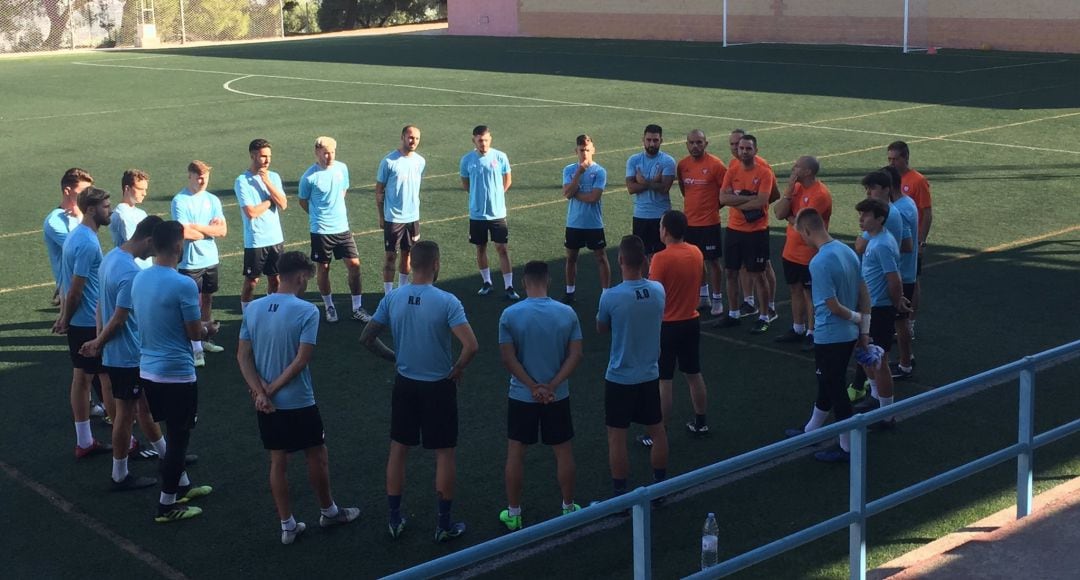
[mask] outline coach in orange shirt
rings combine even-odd
[[[719,194],[727,166],[717,157],[705,151],[709,143],[702,129],[694,129],[687,134],[686,143],[689,154],[678,163],[676,172],[679,189],[684,197],[684,209],[688,224],[685,241],[701,250],[707,269],[707,278],[703,278],[699,291],[699,307],[707,309],[710,305],[710,286],[711,290],[711,312],[714,317],[724,315],[721,273],[722,238],[719,211]]]
[[[774,208],[776,218],[787,221],[786,238],[782,255],[783,269],[786,282],[790,289],[792,314],[792,329],[775,340],[781,343],[792,343],[806,341],[812,349],[814,321],[813,316],[814,307],[811,296],[811,279],[809,264],[817,250],[806,243],[796,230],[794,224],[799,212],[806,208],[814,208],[822,218],[827,232],[832,206],[831,194],[828,189],[817,177],[820,167],[816,157],[802,156],[794,164],[785,192]]]
[[[664,426],[669,425],[672,408],[672,387],[676,362],[688,382],[695,417],[685,425],[692,435],[703,436],[708,434],[706,415],[707,402],[706,387],[700,368],[700,335],[697,288],[703,267],[703,254],[696,246],[684,241],[688,230],[688,215],[676,210],[669,210],[661,217],[660,234],[666,248],[653,256],[649,277],[664,287],[666,299],[661,328],[659,367],[659,386]]]
[[[757,308],[752,283],[749,276],[741,276],[740,281],[740,291],[742,292],[743,300],[739,309],[741,318],[757,314]],[[727,166],[728,171],[740,163],[738,155],[738,143],[747,132],[743,129],[736,128],[729,134],[729,142],[731,158]],[[765,265],[765,273],[769,296],[775,301],[777,281],[775,270],[770,259],[767,259]],[[779,200],[781,194],[774,178],[774,185],[769,198],[769,205]],[[769,162],[758,154],[754,158],[756,164],[771,170]],[[777,318],[774,302],[770,302],[768,308],[770,323]],[[729,296],[729,301],[736,302],[736,297]]]
[[[739,163],[728,167],[720,195],[720,204],[729,207],[729,214],[723,254],[728,278],[727,282],[729,297],[735,295],[738,290],[739,270],[745,267],[745,275],[751,277],[756,296],[759,318],[750,333],[763,333],[768,330],[770,321],[769,305],[772,300],[765,274],[769,253],[768,210],[770,196],[775,184],[775,177],[770,167],[756,163],[757,141],[753,135],[745,134],[738,144]],[[731,303],[727,316],[721,321],[720,326],[727,327],[738,325],[739,310]]]
[[[924,254],[928,236],[933,219],[930,185],[924,175],[910,167],[910,150],[908,144],[903,141],[896,141],[888,145],[887,153],[888,163],[899,171],[901,175],[901,189],[903,194],[912,198],[915,202],[918,212],[918,227],[917,240],[918,245],[917,276],[921,276]],[[909,326],[912,338],[914,338],[914,326],[921,299],[921,284],[917,277],[911,304],[911,313],[909,317]]]

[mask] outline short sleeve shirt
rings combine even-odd
[[[604,227],[602,215],[602,202],[599,198],[596,202],[587,203],[580,200],[575,197],[569,199],[567,211],[566,227],[581,229],[600,229]],[[578,187],[579,193],[584,194],[590,193],[595,190],[605,190],[607,182],[607,171],[597,163],[592,163],[579,178]],[[563,171],[563,186],[571,184],[579,166],[579,163],[573,163],[566,166]]]
[[[908,284],[915,283],[917,275],[917,265],[919,246],[917,239],[919,228],[918,222],[919,212],[913,199],[905,195],[901,195],[893,204],[893,208],[897,210],[902,218],[906,237],[912,237],[912,251],[900,253],[900,263],[902,282]]]
[[[742,196],[755,196],[764,201],[764,206],[760,208],[744,210],[734,207],[729,207],[728,229],[744,232],[766,231],[769,225],[768,206],[768,200],[775,185],[775,177],[770,167],[757,163],[750,169],[746,169],[741,162],[728,167],[723,184],[724,188],[731,187],[735,195]]]
[[[719,206],[719,195],[727,169],[721,160],[714,155],[706,153],[699,160],[690,155],[682,159],[677,165],[677,179],[681,185],[684,197],[684,210],[690,227],[700,227],[720,225]]]
[[[140,354],[140,338],[136,318],[133,314],[132,284],[136,275],[143,269],[136,262],[135,257],[117,246],[104,256],[99,269],[101,288],[99,302],[102,324],[107,325],[115,315],[117,308],[128,310],[128,315],[125,322],[107,343],[102,347],[102,358],[104,366],[122,368],[135,368],[139,366]]]
[[[488,221],[506,218],[505,191],[503,185],[503,176],[512,172],[506,155],[498,150],[490,148],[486,154],[481,155],[475,149],[462,157],[459,166],[460,177],[469,179],[469,219]]]
[[[84,279],[82,299],[78,308],[72,316],[70,322],[72,326],[89,327],[96,327],[96,310],[100,289],[99,269],[102,259],[102,252],[100,242],[96,232],[88,226],[82,224],[70,233],[64,243],[63,250],[61,291],[66,294],[70,289],[73,275]]]
[[[44,240],[46,247],[54,280],[59,285],[61,281],[61,267],[63,248],[64,243],[69,233],[79,226],[80,218],[69,214],[61,208],[54,208],[46,217],[43,223]]]
[[[244,239],[244,248],[262,248],[283,243],[284,239],[280,221],[280,208],[272,202],[267,210],[255,218],[249,218],[243,207],[257,206],[271,199],[270,192],[257,174],[253,174],[249,171],[245,171],[234,181],[234,189],[240,209]],[[279,191],[284,191],[280,174],[269,170],[268,178]]]
[[[211,221],[216,218],[224,219],[221,202],[217,196],[207,191],[193,193],[186,188],[177,193],[172,200],[171,209],[172,218],[182,224],[209,225]],[[178,266],[180,269],[193,270],[213,267],[219,263],[218,250],[215,239],[211,237],[205,237],[200,240],[185,240],[182,257]]]
[[[925,219],[925,213],[927,209],[931,209],[932,205],[930,184],[923,174],[910,168],[908,172],[901,176],[901,189],[903,194],[912,198],[917,206],[919,215],[918,218],[919,223],[923,223]]]
[[[887,306],[892,305],[886,276],[890,273],[899,273],[899,250],[898,245],[892,235],[883,231],[870,238],[862,258],[861,272],[870,294],[872,307]]]
[[[667,245],[665,249],[655,254],[652,259],[649,273],[650,279],[660,283],[664,288],[666,297],[663,322],[683,321],[698,317],[699,288],[703,269],[703,254],[697,246],[682,242]]]
[[[853,341],[858,338],[858,326],[849,320],[843,319],[833,314],[826,304],[828,299],[835,298],[840,304],[853,311],[857,311],[859,290],[863,281],[860,272],[858,257],[850,247],[837,240],[833,240],[823,245],[810,262],[809,267],[813,284],[811,290],[815,321],[814,338],[815,344],[829,344]]]
[[[655,179],[658,175],[676,177],[676,162],[672,156],[662,151],[652,158],[643,151],[629,157],[626,164],[626,178],[634,178],[639,171],[647,179]],[[633,217],[644,219],[659,219],[667,211],[671,209],[670,195],[661,193],[650,189],[634,195],[634,208]]]
[[[827,230],[831,216],[832,200],[830,192],[822,181],[817,181],[809,187],[804,188],[801,183],[797,183],[791,200],[790,210],[793,217],[797,216],[802,209],[813,208],[822,216]],[[788,222],[786,229],[786,239],[782,254],[783,259],[797,264],[808,265],[816,252],[814,248],[804,242],[792,223]]]
[[[604,292],[600,299],[597,320],[611,329],[611,342],[609,360],[605,378],[609,381],[625,385],[630,385],[655,380],[659,377],[660,332],[665,304],[665,290],[659,282],[643,279],[626,281]]]
[[[414,152],[407,156],[402,154],[399,150],[393,150],[380,161],[377,172],[376,181],[384,185],[384,221],[391,223],[406,224],[418,221],[420,217],[420,191],[422,176],[426,166],[426,160],[419,154]]]
[[[296,357],[301,344],[315,345],[319,326],[319,313],[316,306],[291,294],[275,293],[252,301],[244,311],[239,338],[250,342],[256,369],[262,379],[268,383],[280,376]],[[315,404],[310,368],[306,367],[296,377],[272,395],[271,400],[276,408],[285,410],[309,407]]]
[[[578,316],[572,308],[545,296],[545,298],[529,298],[513,305],[503,311],[499,323],[499,344],[514,344],[516,355],[529,377],[538,382],[547,384],[558,373],[566,359],[567,347],[571,341],[582,341],[582,333]],[[523,402],[534,403],[530,389],[512,375],[510,379],[509,398]],[[569,397],[569,381],[563,381],[553,389],[557,401]]]
[[[410,284],[396,289],[384,296],[373,316],[374,321],[385,326],[389,326],[394,338],[397,372],[406,378],[430,382],[444,379],[449,376],[453,365],[451,346],[451,329],[467,322],[462,304],[455,296],[431,285]]]
[[[186,330],[186,323],[201,320],[198,290],[194,280],[168,267],[155,265],[138,273],[132,284],[132,301],[140,335],[140,374],[143,378],[157,382],[174,383],[194,382],[196,377],[193,354]]]
[[[346,164],[336,161],[325,169],[314,163],[302,176],[299,183],[299,199],[308,201],[309,224],[311,233],[326,235],[349,232],[349,225],[345,197],[349,184],[349,172]]]

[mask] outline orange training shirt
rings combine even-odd
[[[698,294],[703,270],[703,254],[696,246],[683,242],[668,244],[665,249],[653,255],[649,269],[649,278],[659,283],[664,287],[666,299],[663,317],[664,322],[682,321],[700,317],[697,309],[699,298]]]
[[[831,216],[832,202],[831,195],[827,187],[820,181],[816,181],[813,185],[804,189],[802,184],[796,183],[791,202],[791,215],[796,217],[802,209],[813,208],[817,210],[824,220],[827,230]],[[804,242],[792,223],[788,222],[786,230],[786,239],[782,254],[782,258],[788,261],[807,266],[818,251]]]
[[[722,161],[714,155],[705,153],[700,160],[688,155],[678,163],[676,173],[684,195],[684,211],[687,217],[689,226],[696,227],[720,225],[718,196],[727,170]]]
[[[756,216],[761,211],[761,216],[748,222],[743,211],[735,207],[729,207],[728,228],[736,231],[749,232],[764,231],[768,229],[769,220],[768,213],[768,200],[775,185],[775,177],[770,166],[756,162],[752,169],[746,169],[740,161],[729,167],[724,179],[723,188],[732,187],[735,195],[757,195],[764,203],[763,207],[752,211],[751,215]]]

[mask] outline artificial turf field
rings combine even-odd
[[[219,577],[380,576],[505,533],[496,516],[505,503],[502,480],[507,375],[498,361],[497,319],[505,304],[497,294],[481,299],[457,167],[475,124],[487,124],[513,166],[514,184],[508,196],[513,263],[542,258],[553,267],[552,295],[561,296],[564,214],[560,170],[573,160],[573,138],[587,131],[611,177],[604,208],[609,242],[630,230],[631,204],[618,180],[647,123],[661,124],[675,159],[686,155],[681,139],[692,128],[703,128],[714,142],[710,150],[727,160],[726,132],[737,126],[752,131],[783,182],[798,155],[816,154],[834,198],[833,234],[848,242],[858,232],[854,203],[863,196],[859,178],[885,163],[885,145],[898,138],[912,144],[912,165],[927,175],[933,187],[934,221],[923,279],[924,301],[917,329],[915,380],[897,385],[901,399],[1077,338],[1080,205],[1080,58],[1059,55],[952,52],[905,55],[894,49],[774,46],[721,47],[712,44],[387,36],[146,52],[86,53],[0,60],[0,157],[7,203],[0,217],[0,371],[6,420],[0,422],[0,512],[7,524],[0,540],[5,577],[215,578]],[[424,130],[420,151],[428,162],[422,194],[423,237],[443,246],[440,286],[459,295],[482,346],[459,393],[461,435],[455,513],[471,527],[455,545],[434,545],[433,455],[413,454],[404,503],[412,527],[397,543],[386,537],[383,481],[393,369],[358,345],[359,323],[322,324],[313,370],[316,393],[326,426],[336,500],[363,509],[362,520],[350,526],[323,532],[299,456],[290,471],[297,518],[314,526],[295,546],[282,547],[267,483],[267,460],[234,356],[238,329],[242,233],[231,182],[248,164],[246,144],[257,136],[273,141],[275,169],[292,197],[319,134],[337,137],[339,159],[351,167],[350,219],[363,262],[365,306],[372,311],[381,296],[381,241],[372,196],[375,168],[408,122]],[[210,355],[199,374],[201,409],[191,449],[202,457],[191,478],[215,486],[199,519],[164,527],[151,521],[157,491],[109,494],[107,457],[74,462],[67,393],[71,375],[64,339],[48,334],[55,312],[39,224],[58,199],[58,176],[71,165],[86,168],[117,197],[122,170],[135,166],[151,173],[147,211],[166,215],[171,196],[185,185],[187,162],[198,157],[215,167],[209,188],[222,198],[231,229],[222,249],[222,288],[215,301],[224,354]],[[785,301],[769,334],[752,337],[743,329],[709,331],[701,340],[713,437],[693,441],[680,430],[690,402],[677,380],[670,474],[677,474],[771,443],[805,420],[816,389],[809,354],[772,343],[791,321]],[[729,557],[845,510],[848,471],[801,458],[665,506],[653,515],[653,558],[656,577],[683,575],[697,569],[700,524],[708,510],[721,517],[721,557]],[[1016,441],[1016,387],[1010,383],[902,422],[895,432],[871,437],[871,499]],[[1007,464],[870,520],[869,559],[874,566],[1011,503],[1015,469]],[[577,310],[582,321],[586,358],[572,379],[579,504],[610,494],[601,396],[609,340],[593,331],[598,291],[592,259],[581,256]],[[490,576],[626,577],[630,572],[630,525],[624,523],[486,573]],[[846,538],[837,534],[743,573],[746,577],[793,578],[846,576]],[[1043,430],[1078,416],[1080,367],[1076,362],[1039,375],[1037,428]],[[526,524],[555,516],[558,498],[551,453],[534,448],[527,459]],[[1035,455],[1039,486],[1080,475],[1080,443],[1066,439]],[[281,218],[291,247],[307,249],[307,216],[293,204]],[[651,479],[646,452],[631,449],[631,486]],[[340,310],[347,304],[343,267],[331,269]],[[777,266],[784,233],[773,221],[772,249]],[[132,462],[133,473],[149,474],[154,466]],[[108,439],[107,427],[95,419],[95,436]],[[788,298],[781,278],[778,301]]]

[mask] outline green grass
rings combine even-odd
[[[713,138],[712,151],[726,159],[726,133],[737,125],[753,132],[782,180],[798,155],[817,154],[834,197],[833,234],[848,241],[854,236],[861,175],[884,164],[886,144],[900,137],[912,143],[912,163],[933,182],[935,216],[917,344],[919,386],[900,386],[905,397],[1076,338],[1077,234],[1080,60],[1031,54],[955,53],[904,56],[893,50],[692,44],[408,37],[334,39],[141,53],[100,53],[0,60],[0,159],[8,201],[0,218],[0,253],[7,258],[0,290],[0,390],[10,412],[0,428],[0,460],[66,499],[79,511],[191,578],[293,576],[308,573],[376,577],[502,534],[505,375],[496,352],[499,299],[478,297],[473,248],[466,243],[466,197],[459,187],[456,162],[470,147],[471,127],[486,123],[513,165],[514,185],[508,197],[513,262],[542,259],[561,272],[564,205],[559,191],[562,167],[573,159],[573,136],[588,131],[613,179],[604,206],[609,241],[629,231],[631,206],[617,180],[646,123],[661,124],[676,159],[686,154],[680,138],[697,126]],[[359,347],[357,324],[323,325],[312,371],[328,437],[337,502],[363,508],[361,523],[327,532],[313,528],[296,546],[280,547],[254,415],[235,362],[242,238],[231,183],[248,163],[246,144],[257,136],[274,142],[274,164],[292,197],[318,134],[337,137],[339,158],[351,167],[350,219],[360,249],[368,309],[379,300],[381,248],[372,194],[375,168],[407,122],[421,126],[428,173],[423,186],[423,236],[443,246],[442,286],[461,297],[482,348],[460,392],[461,432],[456,513],[469,521],[470,533],[454,547],[431,544],[433,456],[419,451],[411,458],[405,503],[413,528],[396,544],[385,538],[383,489],[392,368]],[[192,447],[202,458],[191,476],[216,487],[202,518],[168,527],[151,523],[154,494],[107,494],[108,459],[74,463],[67,391],[70,375],[64,340],[47,333],[54,315],[40,231],[41,218],[57,202],[57,179],[68,166],[84,167],[115,193],[123,169],[136,166],[152,174],[146,211],[165,215],[193,157],[215,166],[210,188],[222,197],[232,232],[221,242],[223,286],[215,302],[227,353],[210,356],[200,379],[201,414]],[[810,359],[766,350],[789,319],[783,306],[776,330],[761,338],[730,330],[702,340],[714,437],[701,443],[673,433],[672,475],[775,442],[785,428],[803,422],[815,388]],[[659,577],[682,575],[696,568],[699,525],[708,510],[721,514],[724,556],[752,548],[846,509],[847,472],[800,459],[664,508],[654,515],[654,570]],[[875,498],[1014,441],[1016,388],[1008,384],[905,422],[897,433],[871,439],[870,494]],[[110,565],[111,577],[148,577],[156,573],[7,475],[0,476],[6,514],[21,533],[3,535],[0,551],[12,555],[14,576],[71,576]],[[1009,504],[1014,473],[1004,466],[871,520],[869,554],[875,565]],[[593,263],[581,262],[577,309],[584,325],[586,359],[572,381],[580,501],[605,498],[609,489],[601,389],[609,342],[592,331],[597,293]],[[628,524],[525,561],[530,573],[626,577],[630,571]],[[844,577],[847,542],[836,535],[744,573],[749,577]],[[1076,363],[1039,376],[1038,417],[1042,430],[1076,417]],[[529,452],[525,498],[527,524],[557,514],[553,459],[546,448]],[[1080,473],[1080,445],[1068,439],[1037,454],[1041,487]],[[317,509],[300,464],[290,468],[297,516],[314,525]],[[287,242],[306,249],[307,216],[294,207],[283,215]],[[650,480],[646,456],[632,449],[632,485]],[[332,275],[338,299],[345,299],[344,270],[336,264]],[[690,414],[689,402],[677,385],[676,418]],[[784,232],[774,227],[771,246],[778,260]],[[553,294],[561,293],[562,275],[554,275]]]

